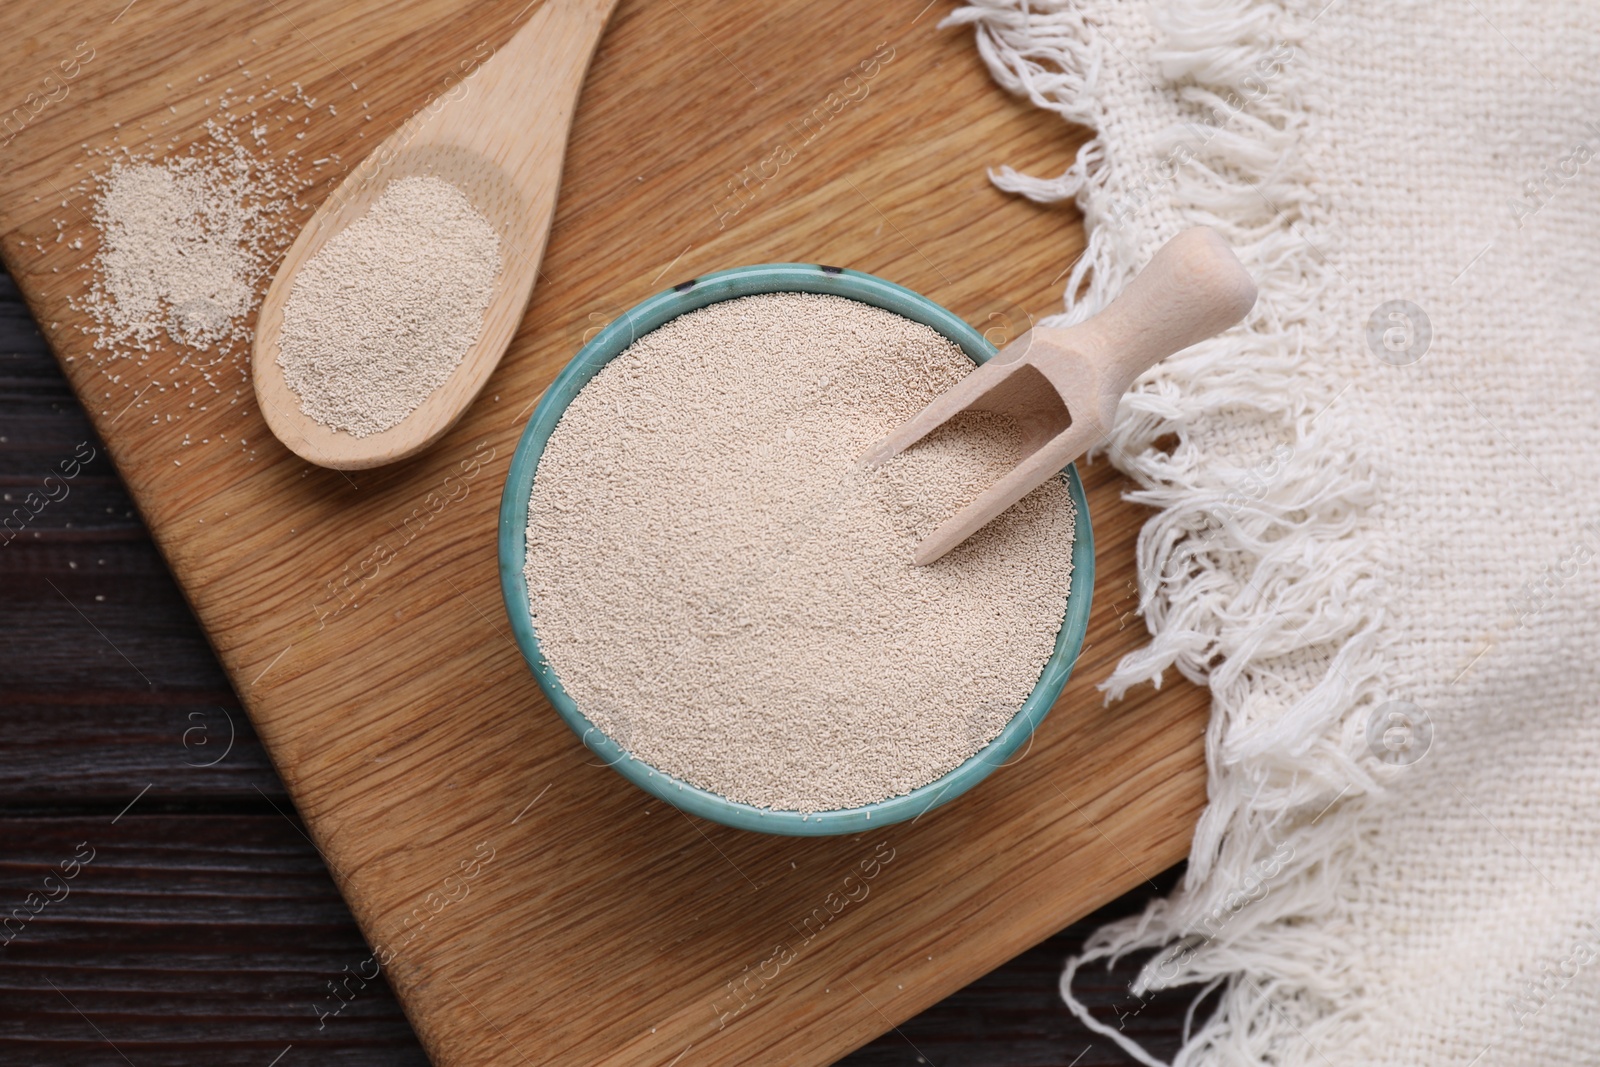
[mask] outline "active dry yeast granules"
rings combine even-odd
[[[598,373],[570,404],[542,454],[529,506],[526,571],[536,634],[554,672],[581,710],[637,759],[734,800],[774,809],[812,812],[855,806],[909,792],[954,768],[994,738],[1028,696],[1054,646],[1070,586],[1075,510],[1065,485],[1052,480],[938,563],[921,569],[910,562],[915,542],[1015,462],[1016,429],[996,416],[968,416],[876,472],[856,466],[861,451],[972,369],[959,348],[930,328],[884,310],[835,296],[783,292],[725,301],[682,316],[639,339]]]
[[[494,228],[455,186],[437,177],[419,176],[390,181],[368,212],[333,237],[299,269],[284,310],[277,360],[304,413],[328,427],[362,437],[392,428],[414,411],[454,370],[478,337],[501,265],[500,239]]]

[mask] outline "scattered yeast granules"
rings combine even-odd
[[[363,437],[395,427],[446,381],[478,337],[501,265],[500,236],[457,187],[437,177],[419,176],[390,181],[368,212],[327,241],[299,270],[284,309],[277,360],[304,413],[331,428]]]
[[[146,162],[112,167],[95,206],[95,220],[102,234],[99,262],[103,277],[99,310],[105,331],[101,338],[108,343],[143,344],[165,335],[176,343],[196,348],[230,345],[245,335],[240,322],[251,308],[255,290],[264,273],[266,256],[261,252],[281,216],[283,200],[250,195],[255,178],[251,161],[240,156],[227,159],[221,167],[191,156],[160,165]]]
[[[240,60],[234,69],[196,79],[211,84],[201,104],[212,110],[196,135],[172,104],[169,119],[153,114],[135,123],[114,123],[110,141],[95,148],[84,142],[86,174],[62,195],[54,242],[92,253],[78,262],[84,285],[66,299],[85,319],[80,328],[92,338],[86,361],[99,373],[92,399],[112,422],[131,416],[177,431],[195,418],[194,431],[182,429],[181,449],[226,446],[256,456],[244,433],[253,405],[249,374],[252,316],[281,254],[293,240],[306,209],[299,199],[323,166],[340,162],[337,152],[306,162],[297,151],[314,116],[335,114],[334,104],[319,105],[296,81],[280,86],[268,75],[249,71]],[[72,232],[84,219],[92,224],[86,234]],[[49,246],[36,237],[35,249],[43,254]]]
[[[171,342],[186,356],[207,350],[214,360],[238,348],[246,351],[252,335],[246,320],[277,256],[293,237],[289,224],[302,183],[282,164],[251,148],[231,126],[209,120],[205,137],[193,144],[189,153],[160,160],[125,151],[96,180],[91,216],[100,241],[91,265],[94,275],[87,293],[75,303],[94,322],[95,349],[150,354]]]
[[[637,759],[728,798],[772,809],[812,812],[856,806],[906,793],[950,771],[993,739],[1026,699],[1053,650],[1070,586],[1075,510],[1065,484],[1053,479],[937,563],[920,569],[910,562],[915,542],[1012,466],[1017,445],[1016,427],[999,415],[967,415],[875,472],[855,463],[862,451],[972,369],[959,348],[930,328],[874,307],[834,296],[782,292],[725,301],[682,316],[645,335],[600,371],[570,404],[543,452],[530,499],[526,568],[534,626],[550,666],[582,712]]]

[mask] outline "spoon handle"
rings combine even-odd
[[[536,180],[548,152],[564,152],[570,121],[589,62],[617,0],[546,0],[511,38],[460,82],[461,96],[451,96],[468,106],[442,109],[438,115],[429,115],[427,108],[416,117],[419,127],[438,120],[442,126],[429,139],[452,143],[498,161],[519,184]]]
[[[1117,401],[1139,375],[1165,357],[1221,332],[1241,320],[1256,301],[1256,285],[1223,238],[1210,228],[1198,227],[1184,231],[1167,242],[1104,310],[1077,326],[1047,331],[1058,350],[1074,350],[1101,366],[1098,402],[1114,413]]]

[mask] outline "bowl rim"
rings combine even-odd
[[[927,297],[871,274],[813,263],[771,263],[726,269],[683,282],[648,298],[611,321],[573,357],[544,392],[521,435],[506,478],[500,507],[498,551],[501,591],[515,641],[547,700],[583,743],[632,784],[681,810],[727,826],[779,835],[814,836],[856,833],[915,818],[962,795],[997,769],[1007,765],[1025,741],[1031,750],[1032,735],[1063,690],[1081,650],[1091,606],[1094,580],[1093,538],[1086,498],[1075,465],[1062,472],[1076,509],[1072,581],[1055,647],[1027,699],[993,741],[944,775],[905,794],[857,807],[809,813],[761,808],[712,793],[630,756],[583,714],[561,684],[538,644],[524,572],[527,517],[534,477],[545,446],[569,403],[598,371],[640,337],[679,315],[722,301],[755,294],[790,291],[839,295],[887,310],[929,326],[956,344],[978,365],[997,351],[979,331]]]

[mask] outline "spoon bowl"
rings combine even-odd
[[[452,427],[483,388],[511,341],[531,296],[554,212],[571,120],[588,62],[616,0],[546,0],[509,41],[459,85],[464,92],[419,112],[381,143],[327,198],[288,249],[261,306],[252,353],[252,377],[259,407],[271,431],[289,449],[310,462],[336,469],[365,469],[397,461],[422,451]],[[397,425],[362,438],[324,425],[302,411],[300,398],[288,385],[278,361],[284,310],[301,267],[320,252],[329,240],[366,214],[392,181],[427,175],[453,184],[499,234],[502,260],[479,335],[449,377]]]

